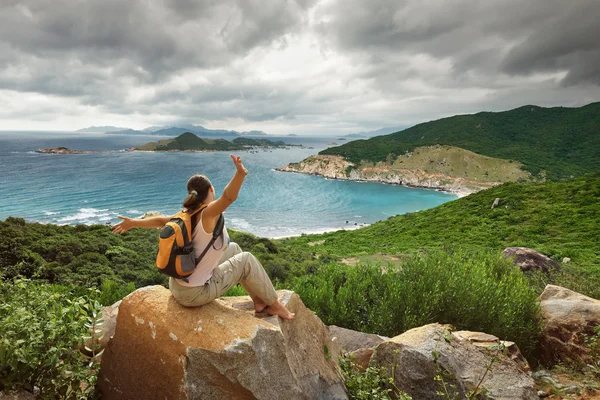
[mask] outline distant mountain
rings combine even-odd
[[[187,132],[191,132],[203,137],[228,137],[251,136],[267,136],[266,132],[255,130],[240,133],[234,130],[214,129],[208,129],[202,126],[190,124],[179,124],[175,126],[151,126],[141,130],[137,130],[126,128],[110,126],[94,126],[78,130],[76,132],[121,134],[126,135],[150,135],[173,136],[177,136]]]
[[[587,173],[600,171],[600,102],[577,108],[556,107],[551,109],[532,105],[523,106],[506,112],[482,112],[470,115],[459,115],[419,124],[399,132],[387,135],[374,137],[368,140],[355,140],[340,146],[326,149],[318,154],[325,155],[336,155],[358,166],[363,164],[383,162],[389,164],[399,157],[423,147],[440,145],[451,146],[489,157],[523,163],[521,168],[536,177],[544,179],[557,180]]]
[[[123,135],[148,135],[152,134],[152,132],[148,132],[135,130],[131,129],[123,129],[125,130],[113,131],[109,131],[105,132],[106,134]]]
[[[111,126],[93,126],[81,129],[80,129],[74,132],[91,133],[101,133],[119,131],[127,130],[128,128],[119,127]]]
[[[148,132],[155,132],[163,129],[170,128],[170,126],[153,126],[145,128],[144,127],[143,131]]]
[[[350,138],[368,138],[378,136],[401,131],[407,128],[406,126],[400,126],[398,127],[386,127],[373,131],[360,132],[346,135],[343,135],[343,137]]]
[[[245,136],[267,136],[267,133],[263,132],[264,131],[253,130],[251,131],[240,132],[240,135]]]

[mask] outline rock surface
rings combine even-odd
[[[6,393],[0,390],[0,400],[34,400],[36,399],[35,395],[31,393],[24,390],[12,391]]]
[[[332,325],[328,326],[329,332],[333,341],[337,341],[341,347],[343,351],[350,353],[360,349],[375,348],[378,344],[390,338],[377,335],[352,330]]]
[[[42,148],[35,151],[36,153],[53,154],[86,154],[93,153],[89,151],[75,150],[64,147],[58,147],[56,148]]]
[[[443,190],[465,195],[495,186],[505,182],[531,178],[530,174],[522,170],[519,163],[482,156],[458,147],[436,145],[419,147],[410,152],[394,158],[390,156],[386,162],[371,163],[365,162],[358,165],[346,160],[341,156],[320,154],[315,156],[311,156],[300,162],[290,164],[277,170],[285,172],[293,172],[316,175],[334,179],[361,181],[370,181]]]
[[[459,398],[464,398],[465,394],[474,389],[485,374],[480,387],[487,390],[487,398],[500,400],[527,399],[537,399],[533,379],[519,368],[513,360],[496,351],[490,351],[474,345],[469,340],[461,339],[452,333],[452,327],[437,324],[429,324],[406,332],[382,343],[377,347],[371,359],[371,365],[386,368],[389,374],[393,373],[396,386],[416,399],[438,399],[437,391],[439,382],[434,379],[443,370],[448,372],[443,374],[445,382],[456,386],[455,390]],[[490,364],[493,355],[501,359],[492,365],[491,370],[485,375],[486,369]],[[436,365],[434,361],[434,352],[439,355],[438,364],[440,369],[436,371]]]
[[[503,256],[508,259],[514,258],[514,263],[523,271],[539,270],[548,273],[553,269],[556,270],[560,269],[560,264],[543,254],[531,249],[522,247],[510,247],[503,250]]]
[[[285,321],[275,317],[256,318],[249,297],[220,298],[202,307],[186,308],[179,305],[163,286],[153,286],[137,290],[125,298],[120,305],[115,334],[103,356],[98,384],[104,399],[123,399],[127,398],[156,399],[347,399],[336,356],[341,350],[330,338],[326,327],[314,313],[306,308],[294,292],[278,291],[280,299],[296,315],[294,321]]]
[[[496,337],[496,336],[481,332],[463,331],[459,331],[451,333],[460,340],[467,340],[476,346],[492,350],[497,349],[500,345],[503,349],[504,354],[514,361],[517,366],[524,372],[530,372],[531,368],[528,362],[522,354],[516,343],[508,341],[503,341]]]
[[[589,356],[589,351],[584,342],[585,335],[594,335],[594,327],[600,325],[600,301],[562,287],[548,284],[540,297],[540,302],[544,323],[538,349],[538,356],[543,363],[551,365],[559,361],[580,362],[586,362]]]

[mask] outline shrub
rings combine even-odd
[[[536,294],[518,269],[496,253],[469,253],[464,251],[450,252],[436,251],[429,254],[418,254],[407,257],[398,268],[382,269],[380,265],[359,264],[354,267],[332,263],[320,269],[313,275],[301,277],[296,280],[294,289],[302,298],[305,304],[319,315],[326,324],[333,324],[356,330],[394,336],[412,328],[435,322],[452,324],[458,328],[489,333],[517,343],[526,356],[530,356],[536,345],[541,327],[541,317]]]
[[[20,389],[32,391],[37,387],[41,398],[54,398],[77,399],[93,397],[98,365],[97,354],[91,359],[75,349],[90,329],[99,326],[100,304],[92,299],[98,294],[88,289],[62,287],[36,283],[25,279],[16,279],[12,282],[0,280],[0,388],[5,390]]]
[[[130,281],[127,285],[110,280],[106,280],[101,283],[99,301],[102,305],[107,306],[111,305],[120,300],[132,292],[136,289],[134,283]]]
[[[387,376],[385,368],[369,367],[363,371],[357,366],[353,360],[340,357],[339,360],[343,378],[348,394],[349,399],[354,400],[391,400],[392,398],[400,400],[411,400],[412,398],[398,389],[394,384],[394,378]]]

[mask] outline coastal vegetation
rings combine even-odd
[[[593,103],[579,108],[566,108],[562,107],[546,108],[530,105],[503,112],[482,112],[471,115],[460,115],[420,124],[398,132],[365,140],[356,140],[337,147],[328,148],[319,153],[325,155],[338,155],[355,164],[384,162],[424,146],[444,145],[457,147],[482,155],[507,160],[517,161],[523,164],[523,169],[533,175],[552,180],[557,180],[600,170],[600,103]]]
[[[176,137],[156,142],[151,142],[144,145],[135,147],[135,150],[148,151],[232,151],[243,150],[249,147],[278,147],[287,146],[283,141],[273,141],[266,139],[256,139],[244,137],[238,137],[230,141],[223,139],[214,139],[200,138],[195,134],[190,132],[186,132]]]
[[[460,329],[486,332],[517,343],[525,355],[532,361],[540,330],[540,314],[537,297],[547,283],[557,284],[600,299],[600,175],[596,174],[558,182],[518,182],[504,184],[428,210],[393,217],[362,229],[271,240],[230,229],[231,238],[259,258],[278,288],[292,289],[326,323],[357,330],[393,336],[413,327],[432,322],[450,323]],[[86,333],[82,328],[94,314],[88,310],[96,304],[112,304],[136,288],[153,284],[166,285],[168,280],[154,266],[158,230],[133,230],[122,236],[114,235],[106,225],[60,226],[27,222],[19,217],[0,221],[0,270],[2,274],[0,308],[2,317],[0,348],[0,388],[31,387],[49,376],[60,373],[63,364],[51,364],[54,356],[70,361],[73,343],[81,340]],[[511,246],[529,247],[542,252],[562,264],[560,270],[543,273],[525,273],[501,256],[502,249]],[[37,341],[25,350],[15,346],[13,336],[27,338],[34,325]],[[88,377],[82,375],[71,383],[60,383],[62,392]],[[54,346],[53,350],[35,359],[32,354]],[[227,295],[245,294],[237,285]],[[47,323],[47,315],[56,315],[51,325]],[[498,206],[491,206],[498,197]]]

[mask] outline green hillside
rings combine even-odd
[[[281,141],[272,141],[268,139],[257,139],[251,138],[241,137],[233,140],[232,142],[235,144],[245,146],[249,146],[272,147],[280,147],[289,146],[285,142]]]
[[[186,132],[172,139],[163,140],[158,142],[153,142],[145,144],[146,145],[136,147],[136,150],[151,151],[227,151],[242,150],[243,146],[228,141],[223,139],[203,139],[190,132]]]
[[[460,115],[420,124],[402,131],[365,140],[352,141],[344,145],[323,150],[320,154],[339,155],[354,163],[365,161],[376,162],[388,160],[388,155],[392,154],[398,156],[422,146],[441,145],[455,146],[486,156],[522,162],[524,169],[536,176],[543,171],[548,179],[555,180],[600,170],[600,103],[593,103],[580,108],[544,108],[536,106],[525,106],[505,112],[483,112],[471,115]]]
[[[500,251],[508,246],[518,246],[534,248],[560,262],[565,257],[571,258],[571,262],[563,267],[564,271],[583,285],[576,288],[600,299],[600,210],[600,175],[596,174],[562,182],[530,183],[507,183],[442,205],[432,209],[392,217],[361,229],[352,231],[340,231],[316,235],[310,235],[287,239],[287,245],[300,246],[309,246],[316,254],[328,259],[355,257],[360,261],[401,258],[405,254],[423,250],[464,248],[477,251],[482,250]],[[495,198],[500,198],[499,206],[491,209]],[[396,257],[382,257],[389,254]]]

